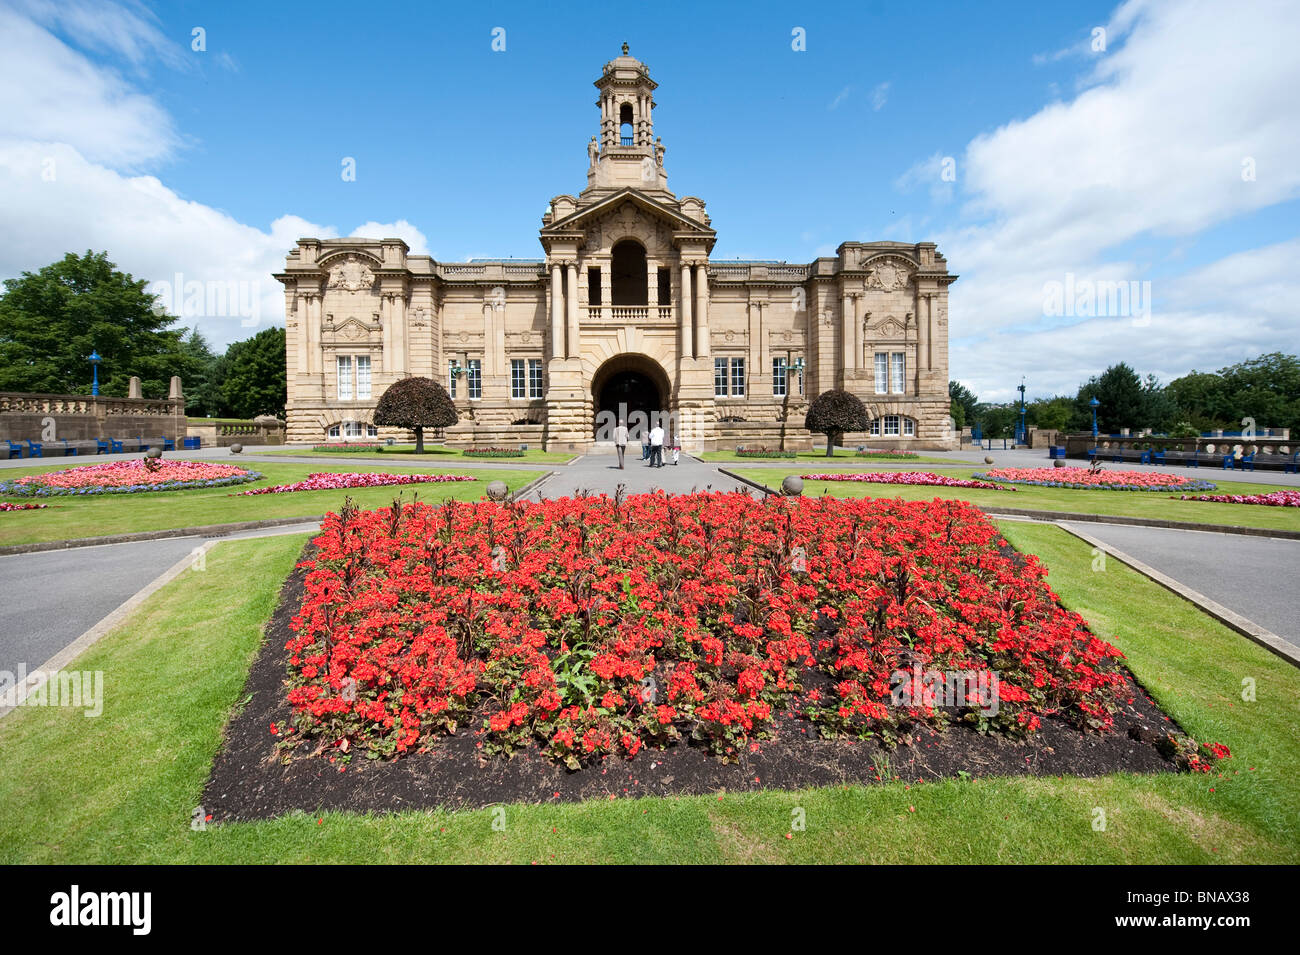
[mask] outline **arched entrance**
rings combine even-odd
[[[598,440],[612,440],[612,429],[621,419],[627,423],[634,442],[639,441],[641,429],[651,426],[657,415],[665,418],[670,404],[670,382],[662,367],[646,355],[624,354],[608,359],[592,377],[592,393],[594,414],[593,435]],[[666,420],[659,422],[668,427]]]

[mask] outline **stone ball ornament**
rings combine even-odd
[[[1054,468],[1062,468],[1066,466],[1064,461],[1058,458],[1059,459],[1054,459],[1053,464]]]
[[[229,446],[230,453],[235,454],[241,453],[243,449],[242,444],[236,443]]]
[[[162,450],[155,446],[149,448],[145,453],[145,457],[149,459],[159,459],[162,455]]]
[[[802,495],[804,487],[804,482],[802,478],[796,475],[788,475],[783,480],[781,486],[781,493],[786,496],[798,496]]]
[[[990,456],[986,456],[984,459],[984,463],[988,465],[994,464],[994,458]]]
[[[495,502],[501,502],[505,501],[508,495],[508,486],[504,481],[498,480],[494,480],[487,485],[486,492],[489,499]]]

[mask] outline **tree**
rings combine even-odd
[[[976,410],[979,404],[977,396],[968,388],[959,382],[950,380],[949,387],[949,395],[952,403],[961,407],[963,413],[960,419],[964,422],[973,422],[976,417]],[[955,420],[958,416],[954,410],[953,415]]]
[[[1099,377],[1094,377],[1080,388],[1076,402],[1086,408],[1091,398],[1095,396],[1100,403],[1097,409],[1097,420],[1100,433],[1113,434],[1124,428],[1134,429],[1143,425],[1145,403],[1141,381],[1135,371],[1124,362],[1111,366]]]
[[[284,416],[287,397],[287,384],[285,354],[285,329],[273,326],[259,332],[251,338],[231,344],[217,364],[216,374],[219,385],[221,414],[238,418],[250,418],[262,415]]]
[[[1027,404],[1027,419],[1040,429],[1047,430],[1064,431],[1070,428],[1074,413],[1074,400],[1067,396],[1054,396],[1050,398],[1037,399]]]
[[[857,396],[842,390],[830,390],[818,395],[811,404],[805,418],[805,428],[810,431],[827,435],[826,456],[832,456],[836,437],[848,432],[868,430],[870,421],[866,408]]]
[[[220,414],[220,394],[218,372],[219,356],[213,353],[205,337],[196,328],[187,330],[182,339],[180,355],[181,363],[173,373],[182,377],[187,414],[199,417]]]
[[[407,377],[399,380],[388,388],[379,399],[373,418],[374,424],[414,430],[416,438],[415,454],[423,453],[423,428],[445,428],[456,424],[459,418],[451,399],[444,387],[431,379],[420,377]]]
[[[156,297],[144,291],[147,283],[117,269],[104,252],[87,251],[83,256],[70,253],[60,261],[4,282],[5,294],[0,299],[0,390],[76,394],[88,392],[92,373],[87,357],[96,350],[103,358],[99,371],[102,394],[125,397],[130,377],[140,376],[145,394],[157,398],[168,394],[171,374],[181,374],[187,360],[182,343],[182,331],[170,328],[177,320],[156,307]]]

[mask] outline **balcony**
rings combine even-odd
[[[638,325],[666,323],[671,324],[676,321],[675,308],[671,306],[587,306],[587,321],[593,323],[619,325],[634,324]]]

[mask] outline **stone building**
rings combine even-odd
[[[409,437],[370,424],[377,397],[395,380],[408,375],[434,377],[449,387],[462,419],[447,435],[449,443],[587,448],[600,438],[596,424],[624,413],[665,411],[687,450],[775,443],[785,418],[794,445],[810,445],[802,424],[808,400],[826,389],[845,388],[861,396],[873,416],[871,432],[847,440],[882,447],[955,447],[948,420],[948,287],[955,279],[933,243],[843,242],[832,256],[809,262],[710,260],[717,237],[703,200],[670,191],[663,142],[654,135],[655,81],[625,47],[597,78],[599,127],[589,143],[585,189],[552,198],[538,233],[545,259],[441,262],[415,254],[399,238],[300,239],[276,278],[286,287],[289,441],[318,442],[375,436]]]

